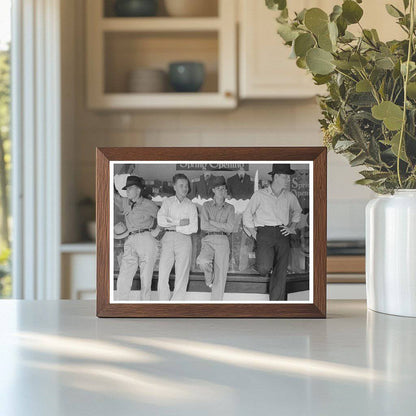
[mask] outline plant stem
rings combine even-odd
[[[335,71],[343,75],[351,80],[356,83],[357,83],[357,80],[343,72],[337,68],[335,68]]]
[[[404,80],[404,106],[402,120],[402,124],[400,132],[400,137],[398,150],[397,161],[397,171],[398,181],[401,189],[403,187],[401,178],[400,169],[400,159],[403,143],[404,134],[406,123],[407,92],[407,85],[409,77],[409,70],[412,52],[413,47],[414,25],[414,4],[415,0],[410,0],[410,25],[408,47],[408,51],[406,63],[406,70]]]
[[[372,94],[378,104],[380,104],[380,102],[377,91],[368,76],[363,67],[362,66],[362,71],[361,69],[360,73],[363,78],[364,79],[368,81],[371,87]]]

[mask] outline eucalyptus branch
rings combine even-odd
[[[359,28],[360,26],[361,31],[367,42],[368,43],[374,48],[374,50],[378,51],[377,46],[378,45],[375,45],[371,39],[365,34],[364,29],[360,23],[359,21],[358,24]]]
[[[398,99],[403,90],[403,88],[400,88],[395,97],[393,101],[395,103]]]
[[[357,83],[357,80],[347,74],[343,72],[337,68],[335,68],[335,71],[341,74],[347,78],[348,78],[354,82],[355,83]]]
[[[413,46],[414,28],[414,4],[415,0],[410,0],[410,26],[408,42],[408,47],[406,65],[406,70],[404,78],[404,87],[403,85],[404,97],[402,123],[399,142],[397,160],[397,174],[398,178],[399,186],[402,187],[402,182],[400,170],[400,158],[402,150],[404,134],[406,123],[406,111],[408,99],[407,98],[407,85],[409,78],[409,71],[412,53]]]
[[[380,100],[378,94],[378,93],[373,84],[369,78],[363,67],[361,66],[362,67],[362,71],[360,71],[360,73],[363,78],[364,79],[368,81],[370,85],[373,97],[374,97],[377,102],[377,104],[380,104]]]
[[[392,89],[389,99],[391,102],[394,94],[394,91],[396,87],[397,80],[395,79],[393,83],[393,85]]]

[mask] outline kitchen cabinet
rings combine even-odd
[[[242,99],[307,98],[315,96],[322,89],[314,85],[311,75],[296,66],[295,60],[289,58],[291,49],[284,45],[282,40],[276,32],[277,27],[275,18],[279,12],[268,10],[263,1],[239,0],[239,94]],[[288,3],[291,11],[299,11],[307,7],[322,7],[322,1],[300,0],[295,0]]]
[[[314,85],[311,75],[297,67],[294,59],[289,59],[291,49],[283,44],[282,40],[276,32],[277,26],[275,18],[279,12],[268,10],[263,1],[239,0],[238,6],[239,10],[239,96],[243,99],[268,99],[307,98],[325,92],[325,87]],[[389,16],[383,4],[368,1],[361,4],[364,10],[362,21],[363,28],[377,28],[381,40],[387,40],[395,38],[403,38],[404,33],[394,21],[393,17]],[[291,14],[295,11],[300,11],[304,8],[319,7],[327,12],[331,11],[334,4],[341,4],[341,1],[333,0],[293,0],[287,3]],[[357,34],[360,30],[359,25],[352,25],[347,29]],[[402,9],[402,0],[395,0],[391,3]]]
[[[198,17],[170,17],[162,14],[155,17],[116,17],[113,12],[112,1],[88,0],[86,4],[87,18],[87,46],[86,50],[87,72],[87,104],[90,109],[190,108],[233,108],[237,105],[236,30],[235,2],[228,0],[208,0],[217,2],[218,16]],[[163,92],[151,93],[128,92],[127,81],[130,72],[142,68],[163,70],[167,72],[170,63],[177,61],[195,61],[204,63],[206,75],[201,92],[179,93],[167,88]]]

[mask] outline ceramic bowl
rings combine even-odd
[[[117,0],[114,7],[115,12],[116,16],[123,17],[148,17],[157,15],[158,4],[158,0]]]
[[[200,90],[202,86],[205,79],[205,71],[204,64],[200,62],[188,62],[184,61],[182,62],[172,62],[169,66],[169,80],[172,87],[175,91],[180,92],[196,92]]]

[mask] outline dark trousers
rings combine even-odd
[[[266,276],[272,269],[269,288],[269,294],[270,300],[285,300],[286,282],[290,248],[290,236],[284,236],[281,232],[280,227],[272,227],[266,226],[264,227],[258,227],[257,231],[256,264],[256,269],[261,275]]]

